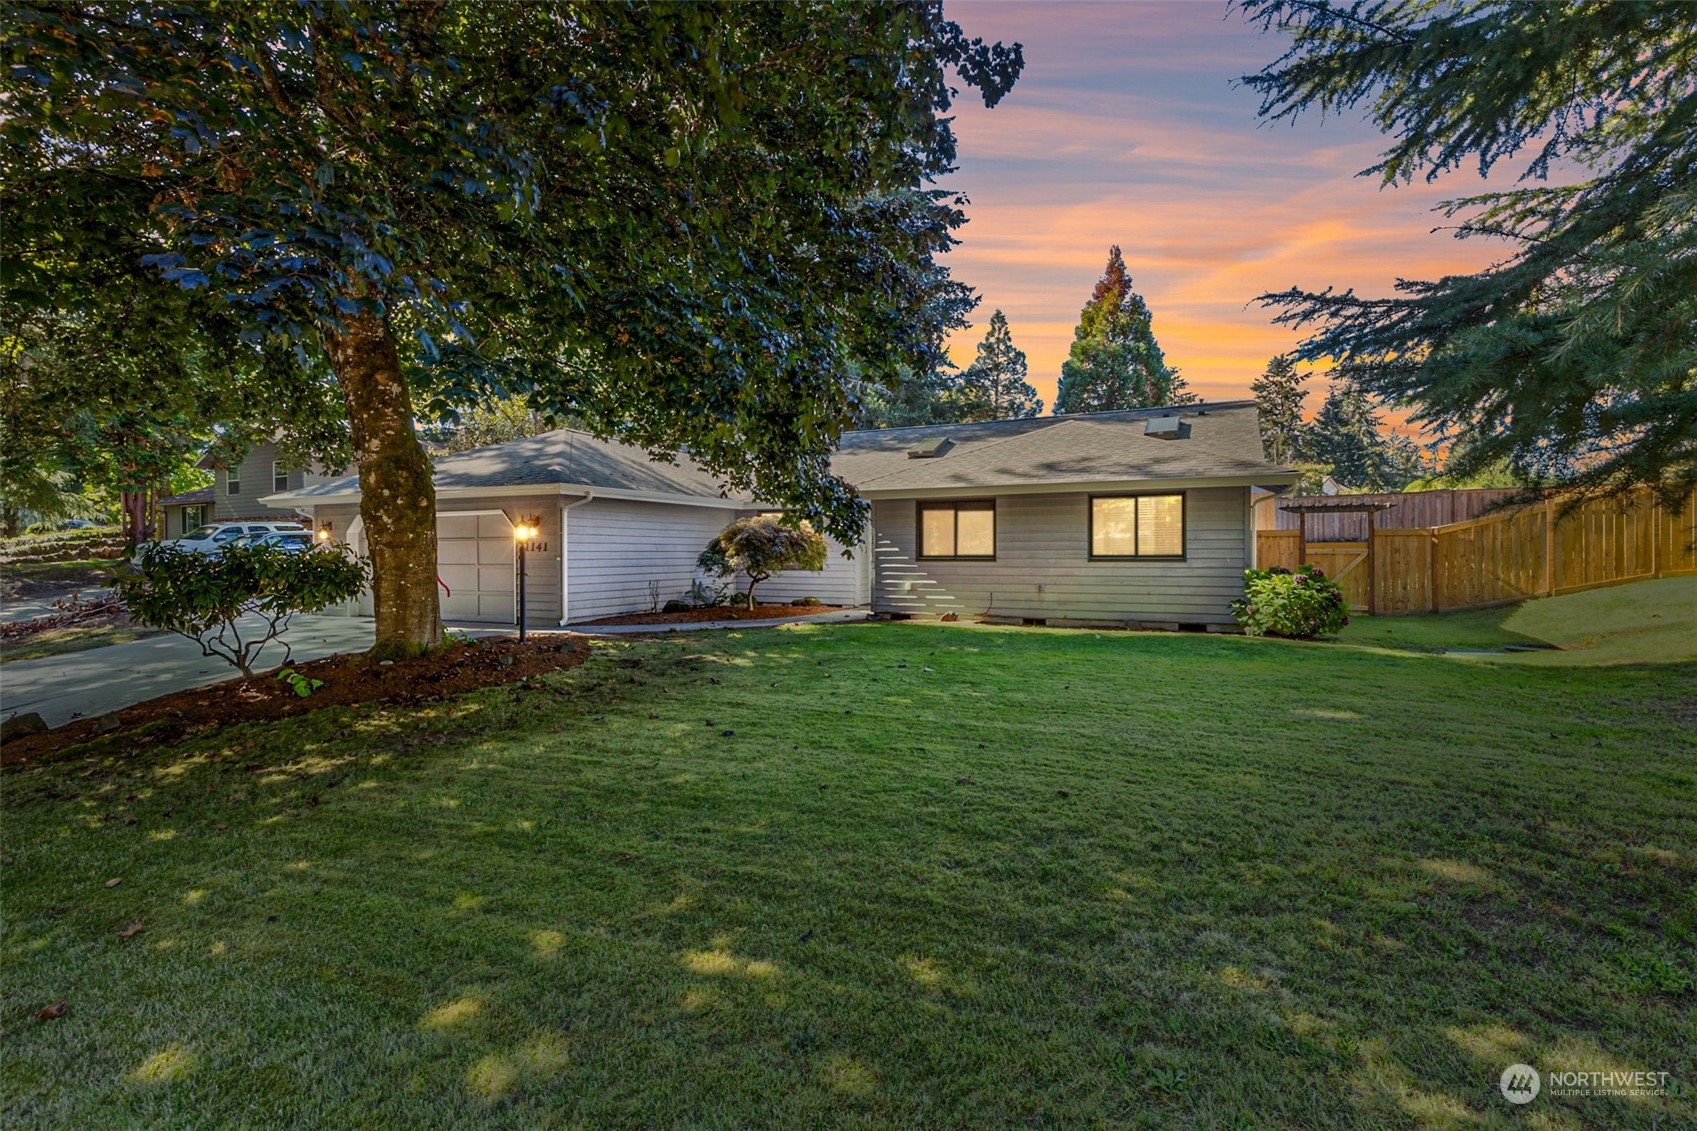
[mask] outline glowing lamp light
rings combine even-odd
[[[526,639],[527,627],[526,556],[531,544],[540,534],[541,516],[522,516],[511,521],[517,552],[518,612],[518,638],[522,644]]]
[[[332,540],[333,533],[332,526],[329,522],[325,522],[317,528],[316,535],[316,541],[321,544],[327,543]]]

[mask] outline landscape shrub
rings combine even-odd
[[[754,591],[757,584],[777,573],[788,570],[822,571],[825,565],[827,546],[825,539],[806,522],[788,525],[778,516],[759,515],[737,519],[711,541],[698,559],[698,570],[724,579],[740,572],[750,579],[745,599],[749,607],[755,607]]]
[[[121,566],[115,577],[114,592],[134,623],[160,628],[195,640],[205,656],[221,658],[250,677],[259,652],[284,632],[295,613],[313,613],[354,598],[366,587],[371,572],[368,559],[329,548],[294,553],[264,546],[227,548],[215,555],[192,553],[164,543],[146,546],[133,564]],[[284,640],[284,664],[289,663],[289,645]],[[251,615],[257,620],[244,626],[238,622]]]
[[[1349,623],[1344,592],[1337,583],[1326,578],[1322,571],[1310,565],[1303,565],[1294,572],[1282,567],[1245,570],[1245,597],[1232,602],[1231,610],[1246,634],[1306,639],[1335,634]]]
[[[678,599],[670,599],[664,605],[662,611],[666,613],[674,613],[687,611],[691,610],[693,606],[687,601]]]

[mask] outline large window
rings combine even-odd
[[[288,472],[285,464],[279,461],[274,461],[272,470],[273,486],[274,491],[285,491],[289,488],[288,477]]]
[[[1185,551],[1184,520],[1184,496],[1179,494],[1165,495],[1107,496],[1092,497],[1090,501],[1090,556],[1094,559],[1143,558],[1183,558]]]
[[[975,500],[971,501],[923,502],[918,504],[918,557],[928,559],[967,559],[994,560],[996,551],[995,506],[994,500]]]

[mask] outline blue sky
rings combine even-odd
[[[972,35],[1024,44],[1027,69],[1014,89],[994,111],[970,95],[956,104],[959,170],[943,183],[971,198],[961,245],[947,257],[955,276],[983,295],[974,325],[951,342],[956,361],[966,365],[993,309],[1004,309],[1040,394],[1049,404],[1079,315],[1114,243],[1121,245],[1137,289],[1152,309],[1157,339],[1196,392],[1210,398],[1243,396],[1270,357],[1295,345],[1298,334],[1271,325],[1269,313],[1251,302],[1260,293],[1290,287],[1352,287],[1364,294],[1388,294],[1397,277],[1425,278],[1479,268],[1504,254],[1504,247],[1431,230],[1445,221],[1429,210],[1440,200],[1481,191],[1473,172],[1384,190],[1376,178],[1355,175],[1373,163],[1385,142],[1360,116],[1273,124],[1257,119],[1258,97],[1233,80],[1262,68],[1285,50],[1282,35],[1261,33],[1219,0],[1178,2],[1031,3],[951,0],[946,12]]]

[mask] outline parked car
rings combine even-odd
[[[309,532],[302,530],[297,532],[293,531],[275,531],[259,536],[250,535],[244,540],[246,545],[258,547],[267,547],[291,553],[305,552],[312,549],[314,545],[313,537]]]
[[[246,522],[242,523],[219,523],[204,525],[179,538],[162,543],[186,552],[203,553],[218,553],[239,539],[263,537],[275,533],[292,533],[306,536],[310,541],[310,533],[296,522]]]

